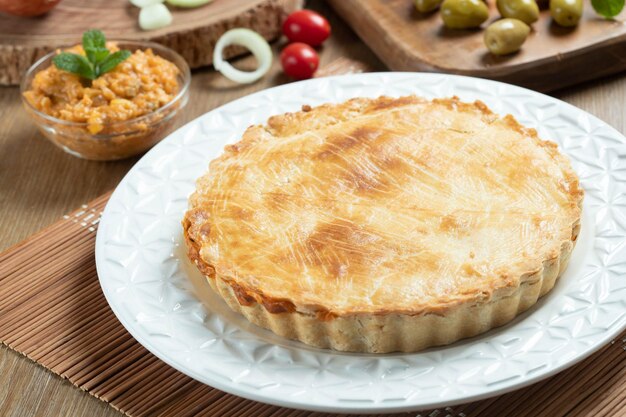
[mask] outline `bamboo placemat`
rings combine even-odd
[[[110,195],[106,194],[66,216],[61,220],[0,255],[0,341],[130,416],[226,416],[283,417],[322,416],[326,414],[294,410],[267,405],[233,396],[199,383],[170,367],[151,354],[132,338],[114,316],[101,291],[97,278],[94,255],[95,237],[100,215]],[[620,337],[583,362],[547,380],[503,396],[463,405],[400,415],[418,417],[471,416],[492,417],[569,416],[611,416],[626,415],[626,331]]]

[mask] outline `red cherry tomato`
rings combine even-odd
[[[0,12],[18,16],[31,17],[40,15],[46,13],[59,3],[62,0],[0,0]]]
[[[283,69],[286,74],[297,79],[307,79],[312,77],[319,65],[319,57],[316,51],[307,44],[296,42],[286,46],[281,53],[280,58]]]
[[[331,32],[331,28],[327,20],[319,14],[310,10],[300,10],[290,14],[285,21],[282,28],[284,35],[292,42],[302,42],[312,46],[317,46],[324,42],[329,37]]]

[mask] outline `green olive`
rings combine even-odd
[[[519,50],[530,32],[530,27],[525,23],[518,19],[506,18],[497,21],[488,26],[484,33],[484,41],[486,46],[490,52],[496,55],[503,55],[512,53]]]
[[[550,0],[550,13],[555,22],[561,26],[567,27],[576,26],[581,18],[583,11],[583,0]]]
[[[441,16],[446,27],[454,29],[460,29],[477,28],[488,18],[489,14],[488,8],[482,0],[444,0],[441,6]]]
[[[416,8],[419,12],[424,13],[430,12],[436,10],[441,4],[443,0],[415,0],[415,4]]]
[[[497,8],[503,18],[512,18],[520,20],[527,24],[531,24],[537,21],[539,16],[539,8],[535,0],[497,0],[496,2]]]

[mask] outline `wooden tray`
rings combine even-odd
[[[192,69],[211,64],[214,44],[225,31],[235,27],[245,27],[253,29],[269,40],[279,37],[284,16],[302,6],[304,0],[216,0],[205,6],[193,9],[182,9],[170,7],[174,18],[172,25],[162,29],[151,31],[142,31],[138,25],[139,9],[131,5],[128,0],[63,0],[58,6],[45,15],[37,18],[22,18],[0,14],[0,85],[18,84],[22,75],[37,59],[56,48],[76,44],[87,29],[96,28],[103,30],[107,37],[137,40],[148,40],[160,43],[174,49],[186,59]],[[225,51],[226,58],[244,52],[243,48],[230,48]]]
[[[398,71],[434,71],[467,75],[504,81],[543,91],[548,91],[617,72],[626,69],[626,27],[623,23],[626,11],[614,21],[605,20],[596,15],[589,1],[585,0],[585,12],[578,28],[566,29],[553,24],[548,11],[543,10],[539,21],[533,25],[534,30],[519,53],[505,57],[496,57],[487,52],[483,45],[483,30],[450,30],[443,27],[439,13],[421,14],[416,11],[413,0],[327,0],[390,69]],[[488,0],[491,18],[483,26],[500,18],[495,6],[495,0]]]

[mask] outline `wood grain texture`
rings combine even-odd
[[[39,58],[54,49],[78,43],[84,31],[93,28],[100,28],[108,38],[154,41],[174,49],[186,59],[192,69],[211,64],[214,46],[221,35],[227,30],[238,27],[252,28],[270,41],[281,35],[281,24],[286,14],[302,6],[304,0],[216,0],[205,6],[192,9],[171,8],[174,22],[168,27],[151,31],[142,31],[138,25],[139,8],[132,6],[128,0],[65,0],[46,15],[35,18],[22,18],[0,14],[0,85],[18,84],[22,74]],[[228,58],[246,51],[240,47],[225,49],[224,56]]]
[[[66,154],[39,135],[22,110],[17,88],[0,88],[0,251],[5,249],[57,220],[64,214],[114,187],[137,159],[106,163],[84,161]],[[121,417],[121,413],[11,350],[0,346],[0,415],[8,417],[38,416],[53,417],[93,416],[98,417]],[[622,132],[626,132],[626,115],[622,105],[626,100],[626,76],[615,76],[555,93],[554,95],[601,118]],[[190,102],[178,125],[180,125],[222,104],[247,94],[287,81],[275,63],[268,77],[253,85],[243,87],[232,84],[213,72],[206,70],[194,72]],[[322,66],[340,56],[346,56],[369,63],[376,71],[384,68],[380,62],[356,36],[320,1],[311,1],[309,6],[317,9],[328,16],[333,26],[333,34],[321,52]],[[602,397],[612,395],[609,391],[590,394],[587,401],[601,408],[596,415],[592,413],[593,408],[580,408],[572,416],[611,416],[610,411],[618,406],[604,403]],[[237,61],[238,66],[244,67],[254,63],[252,57]],[[623,382],[613,384],[614,390],[624,386]],[[476,407],[473,415],[480,415],[481,409]],[[295,415],[308,416],[312,413],[302,412]],[[460,416],[453,410],[450,416]]]
[[[540,20],[533,25],[533,30],[520,52],[500,58],[489,53],[483,44],[483,30],[451,30],[444,27],[438,12],[423,14],[416,11],[413,0],[328,0],[338,13],[344,18],[390,69],[398,71],[429,71],[446,72],[500,80],[532,88],[541,91],[549,91],[621,71],[626,69],[626,26],[623,21],[626,17],[625,11],[613,21],[601,18],[594,12],[589,0],[585,0],[584,16],[577,28],[563,28],[553,23],[548,10],[542,10]],[[483,28],[500,17],[495,7],[495,1],[489,1],[490,17]]]

